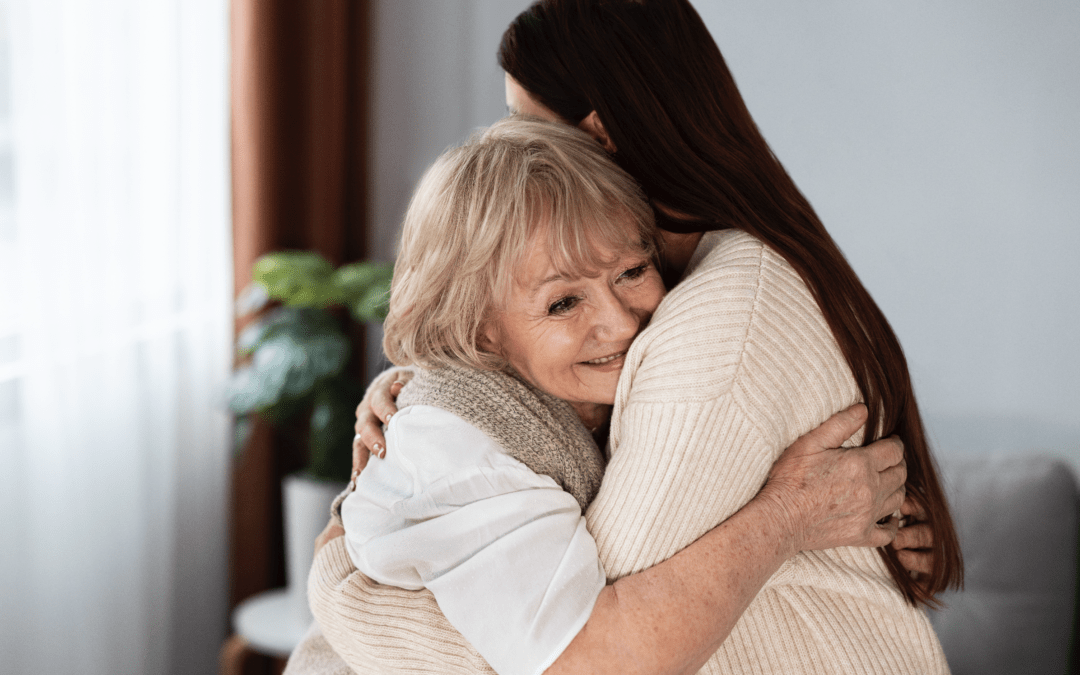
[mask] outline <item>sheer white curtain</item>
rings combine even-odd
[[[228,202],[227,0],[1,0],[5,86],[0,99],[0,305],[0,672],[24,674],[211,673],[226,627],[226,483],[229,433],[221,389],[230,365],[231,240]]]

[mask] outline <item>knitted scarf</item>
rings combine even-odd
[[[402,390],[397,401],[399,408],[414,405],[426,405],[443,409],[460,417],[492,438],[511,456],[525,464],[535,473],[551,477],[577,500],[583,513],[599,489],[604,469],[603,455],[569,403],[546,393],[510,374],[457,367],[445,367],[433,370],[421,370]]]

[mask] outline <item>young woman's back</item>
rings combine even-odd
[[[600,491],[586,515],[609,579],[620,578],[668,559],[741,508],[760,490],[776,457],[798,437],[863,398],[823,315],[800,277],[784,259],[746,232],[731,230],[705,234],[684,279],[669,293],[629,352],[612,417],[611,456]],[[876,550],[850,547],[800,553],[786,562],[757,596],[703,671],[711,673],[879,674],[884,675],[949,673],[941,647],[925,614],[905,600]],[[849,443],[861,443],[861,431]]]

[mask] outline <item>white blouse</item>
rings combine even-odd
[[[347,550],[357,569],[378,582],[407,589],[430,588],[446,617],[500,675],[539,675],[555,661],[586,622],[607,579],[576,500],[548,476],[536,474],[481,431],[450,412],[416,404],[396,413],[388,426],[386,459],[372,458],[357,480],[357,488],[341,504]]]

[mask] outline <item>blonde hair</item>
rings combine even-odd
[[[572,274],[604,264],[596,247],[656,253],[653,214],[634,179],[616,166],[597,142],[573,126],[514,115],[474,135],[467,143],[446,152],[424,173],[406,213],[399,255],[395,265],[388,315],[384,323],[384,351],[393,364],[432,367],[455,364],[484,369],[501,369],[507,365],[498,355],[481,350],[477,339],[491,310],[505,297],[517,266],[531,245],[546,243],[558,272]],[[533,239],[540,232],[546,233],[546,241]]]

